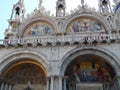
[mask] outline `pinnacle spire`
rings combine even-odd
[[[42,5],[42,2],[44,1],[40,0],[39,1],[38,8],[40,9]]]
[[[98,0],[99,9],[100,13],[102,13],[106,15],[107,14],[110,12],[112,12],[111,5],[110,1],[108,0]]]
[[[84,2],[85,4],[84,0],[81,0],[81,4],[84,9]]]
[[[20,0],[15,4],[13,6],[12,13],[10,19],[11,19],[15,18],[16,20],[16,18],[19,19],[24,17],[25,11],[24,4],[24,0]]]
[[[65,16],[65,12],[66,4],[65,0],[57,0],[56,5],[56,16],[59,17],[64,17]]]

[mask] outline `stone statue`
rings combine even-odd
[[[84,6],[84,0],[81,0],[81,4],[83,8]]]
[[[39,0],[38,8],[40,9],[42,4],[42,0]]]
[[[108,23],[109,23],[111,28],[112,28],[114,24],[113,25],[112,16],[108,16],[107,19]]]

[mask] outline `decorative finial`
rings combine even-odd
[[[39,0],[38,8],[40,9],[42,5],[42,0]]]

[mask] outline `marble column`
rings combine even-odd
[[[8,88],[8,90],[12,90],[12,86],[14,85],[10,84]]]
[[[2,80],[0,78],[0,88],[2,84]]]
[[[47,77],[47,90],[50,90],[50,86],[49,88],[50,83],[50,79],[51,78]]]
[[[4,90],[4,82],[2,82],[0,89],[0,90]]]
[[[5,83],[4,88],[4,90],[8,90],[8,83]]]
[[[51,80],[49,81],[51,81],[50,90],[54,90],[54,76],[51,76]]]
[[[59,77],[59,90],[62,90],[62,78],[64,77],[60,76]]]
[[[118,77],[117,78],[117,89],[119,90],[120,88],[120,76]]]
[[[66,77],[64,77],[64,90],[66,90]]]

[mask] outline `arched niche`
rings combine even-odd
[[[49,76],[51,67],[47,61],[47,60],[44,56],[33,51],[21,50],[16,51],[18,52],[15,51],[11,53],[8,54],[1,59],[1,63],[0,70],[1,71],[0,74],[1,76],[4,71],[6,69],[4,68],[10,65],[12,64],[10,63],[18,62],[22,60],[24,60],[25,63],[26,58],[28,60],[32,60],[38,62],[39,64],[43,64],[40,66],[42,66],[47,76]]]
[[[75,58],[76,58],[82,55],[87,55],[85,54],[90,55],[91,55],[99,57],[104,60],[104,62],[108,63],[112,68],[113,70],[116,74],[116,76],[119,76],[120,75],[119,68],[120,70],[119,65],[120,67],[119,62],[119,60],[118,62],[119,58],[108,50],[102,48],[96,47],[85,47],[83,48],[77,48],[70,51],[63,57],[62,61],[59,65],[58,68],[59,66],[60,70],[59,72],[62,76],[63,74],[64,76],[66,69],[71,62],[75,60]]]
[[[23,37],[34,36],[38,36],[47,35],[55,33],[55,29],[49,22],[42,20],[38,20],[40,21],[35,21],[30,23],[24,28]]]
[[[33,29],[37,27],[34,26],[38,25],[37,26],[38,29],[36,30],[40,31],[42,32],[43,31],[44,32],[42,33],[39,32],[37,35],[39,36],[40,35],[47,35],[51,34],[56,33],[57,27],[57,25],[54,19],[48,16],[42,16],[44,15],[40,16],[30,17],[24,20],[23,23],[20,24],[18,30],[17,28],[17,33],[18,37],[24,37],[24,33],[25,34],[28,34],[26,35],[25,36],[37,36],[35,35],[27,35],[30,33],[28,33],[29,29],[28,31],[25,30],[32,28],[33,26]],[[41,31],[40,29],[40,27],[43,26],[41,29],[43,30]],[[46,29],[46,33],[44,30],[43,29]]]
[[[67,83],[100,83],[104,82],[109,83],[107,82],[112,82],[112,81],[114,78],[116,74],[116,73],[113,67],[108,63],[107,63],[105,59],[99,56],[92,54],[83,54],[85,55],[81,55],[72,60],[68,65],[65,71],[64,75],[67,76]]]
[[[80,16],[80,17],[75,18],[68,24],[66,29],[68,33],[72,32],[83,33],[106,33],[106,29],[104,25],[103,26],[103,22],[102,24],[101,21],[97,19],[93,18],[95,17],[84,16]]]
[[[23,85],[21,84],[27,85],[28,81],[29,82],[32,84],[46,84],[46,77],[47,77],[45,69],[42,65],[43,64],[41,64],[36,61],[25,58],[26,59],[19,60],[21,61],[12,62],[4,68],[4,70],[1,76],[2,79],[8,82],[19,85]]]
[[[66,80],[66,90],[71,90],[72,88],[74,89],[76,88],[82,90],[86,90],[90,89],[93,90],[93,87],[96,90],[103,90],[103,87],[106,90],[108,88],[112,88],[112,86],[107,85],[106,87],[106,83],[113,84],[113,85],[116,84],[116,76],[117,78],[120,74],[119,69],[119,58],[115,55],[109,51],[105,49],[97,47],[84,47],[82,48],[77,48],[70,51],[63,57],[62,61],[59,65],[60,70],[59,72],[60,74],[65,76]],[[102,86],[104,86],[105,84],[105,87]]]
[[[47,61],[47,59],[43,56],[42,55],[37,53],[33,51],[22,50],[18,50],[16,53],[16,51],[8,54],[1,59],[0,73],[1,79],[2,79],[9,83],[12,83],[13,80],[13,90],[23,90],[30,86],[32,90],[37,90],[35,89],[44,90],[42,89],[46,88],[46,77],[48,77],[50,73],[51,67]],[[25,70],[27,74],[26,75],[25,73],[26,77],[28,76],[29,77],[27,78],[25,78],[27,79],[22,81],[22,78],[21,81],[21,82],[14,81],[14,78],[16,78],[16,74],[20,72],[17,71],[23,72],[24,71],[21,67],[25,68],[29,68]],[[43,79],[40,77],[38,77],[39,79],[38,81],[36,80],[35,82],[35,80],[37,77],[38,76],[36,76],[33,78],[29,78],[31,77],[33,77],[33,75],[34,73],[37,74],[36,72],[40,72],[39,73],[39,76],[41,75],[44,79]],[[11,80],[4,77],[11,77],[9,76],[11,72],[16,73],[13,75],[12,76]],[[28,70],[33,71],[33,73],[30,72],[27,72],[27,71],[30,71]],[[23,74],[21,75],[20,73],[19,77],[22,76],[23,76],[24,78]],[[42,79],[40,81],[40,78]],[[28,73],[30,74],[28,75],[29,74]]]

